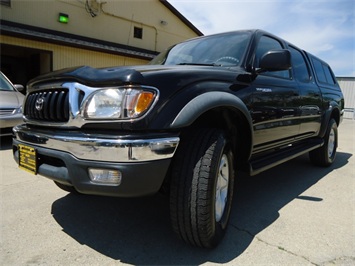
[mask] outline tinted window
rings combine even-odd
[[[259,66],[260,60],[264,54],[271,50],[278,50],[283,49],[283,48],[280,42],[275,39],[272,38],[267,36],[262,36],[259,41],[257,48],[255,58],[254,65],[257,69]],[[289,70],[285,70],[283,71],[275,71],[263,73],[264,74],[272,76],[276,76],[285,78],[289,78],[290,77],[289,72]]]
[[[221,34],[195,39],[178,44],[174,46],[169,50],[160,54],[149,63],[152,64],[177,65],[180,64],[206,64],[226,66],[239,65],[243,57],[250,39],[250,32],[239,32],[241,33]]]
[[[318,81],[323,83],[327,83],[327,80],[324,72],[322,63],[318,60],[314,58],[312,58],[313,63],[315,70]]]
[[[332,74],[330,69],[329,66],[328,66],[324,64],[323,65],[323,69],[328,83],[331,84],[336,84],[334,77]]]
[[[336,79],[335,79],[329,66],[328,65],[313,57],[312,59],[316,73],[317,77],[319,82],[326,83],[333,85],[336,84]]]
[[[308,82],[310,81],[310,77],[308,68],[304,58],[301,52],[298,50],[292,47],[290,47],[290,50],[292,58],[292,66],[295,77],[298,81],[304,82]]]

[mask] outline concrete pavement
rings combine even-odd
[[[35,176],[18,169],[11,152],[11,138],[1,138],[0,153],[0,171],[1,175],[0,190],[0,265],[112,265],[119,264],[142,265],[214,265],[218,264],[239,265],[355,265],[355,121],[345,119],[339,129],[339,146],[336,162],[329,168],[321,168],[311,165],[307,156],[302,156],[252,178],[243,178],[238,182],[229,229],[223,243],[214,250],[204,250],[188,246],[178,240],[170,228],[168,198],[161,195],[137,199],[123,199],[69,194],[56,187],[52,181],[40,176]]]

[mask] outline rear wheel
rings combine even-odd
[[[336,120],[332,119],[329,122],[327,130],[324,138],[324,142],[325,142],[323,146],[317,149],[310,152],[309,155],[311,162],[319,166],[328,166],[332,164],[335,159],[338,142],[338,132]]]
[[[202,129],[193,132],[187,136],[188,139],[182,140],[175,157],[172,172],[170,200],[170,209],[172,225],[174,230],[184,241],[193,245],[210,248],[216,246],[223,237],[228,223],[232,203],[234,180],[233,153],[226,137],[223,131],[218,129]]]

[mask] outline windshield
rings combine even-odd
[[[14,91],[14,89],[12,85],[10,83],[0,71],[0,91]]]
[[[160,54],[150,62],[150,64],[157,65],[207,65],[230,66],[239,65],[247,47],[251,34],[248,32],[236,32],[228,34],[223,34],[215,35],[203,38],[195,39],[185,42],[176,45],[164,52]]]

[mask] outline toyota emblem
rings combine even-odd
[[[44,98],[41,98],[37,99],[37,100],[35,104],[35,107],[37,111],[41,111],[43,107],[44,102]]]

